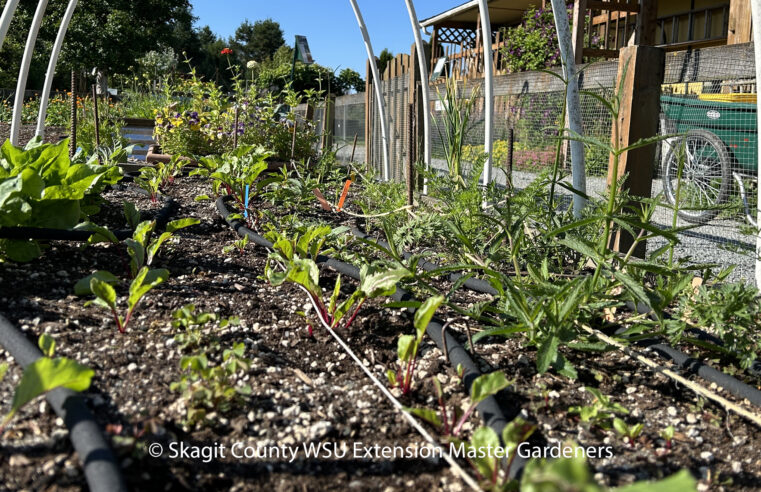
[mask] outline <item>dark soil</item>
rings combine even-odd
[[[153,265],[170,269],[171,278],[146,297],[125,334],[120,335],[108,313],[73,295],[74,282],[95,270],[104,269],[125,277],[123,246],[101,244],[87,247],[55,241],[38,261],[28,264],[0,263],[0,313],[22,328],[33,342],[43,332],[56,337],[58,353],[92,367],[97,372],[87,396],[99,423],[111,438],[131,490],[460,490],[464,487],[443,462],[417,459],[323,459],[269,457],[265,459],[173,459],[167,456],[170,442],[201,445],[244,443],[251,446],[300,446],[303,442],[403,446],[424,443],[330,336],[317,325],[309,338],[304,318],[297,312],[307,310],[304,293],[291,286],[272,288],[262,278],[267,252],[249,245],[245,253],[221,253],[236,237],[209,202],[194,202],[195,195],[212,193],[198,178],[182,178],[168,191],[181,205],[175,217],[198,217],[202,224],[180,231]],[[509,418],[520,414],[538,424],[540,433],[551,443],[573,440],[583,446],[612,446],[613,457],[589,460],[598,481],[612,485],[662,477],[686,467],[701,480],[700,489],[757,490],[761,479],[761,436],[757,428],[655,374],[617,352],[600,353],[564,352],[580,373],[576,381],[549,373],[538,375],[535,369],[535,352],[522,346],[518,338],[477,345],[477,360],[485,371],[501,369],[516,383],[499,397]],[[221,317],[240,316],[241,324],[215,332],[223,349],[243,341],[252,365],[245,378],[254,390],[244,405],[235,406],[203,428],[184,427],[185,409],[178,393],[169,388],[183,376],[178,363],[184,354],[173,340],[180,329],[171,327],[172,311],[193,302],[199,312],[212,312]],[[3,438],[0,456],[0,481],[7,490],[78,490],[86,486],[78,460],[68,440],[67,431],[45,403],[36,403],[20,412]],[[413,332],[408,316],[369,301],[344,338],[380,379],[396,362],[396,340],[399,334]],[[593,401],[583,386],[597,387],[630,411],[626,421],[646,424],[642,436],[630,445],[613,431],[581,422],[567,409]],[[432,383],[423,380],[435,375],[442,382],[449,401],[458,408],[464,403],[461,383],[436,348],[425,342],[414,395],[401,401],[406,405],[434,407]],[[148,218],[159,207],[135,192],[116,190],[106,194],[107,202],[95,221],[113,228],[123,228],[122,201],[134,201]],[[0,386],[4,413],[21,372],[2,351],[11,368]],[[465,342],[465,320],[445,311],[451,330]],[[355,220],[316,210],[313,217],[351,225]],[[677,430],[670,449],[658,434],[670,424]],[[157,459],[147,455],[148,445],[159,442],[166,453]],[[321,281],[325,290],[332,289],[335,274],[324,269]],[[461,302],[473,302],[484,297],[462,292]],[[474,418],[466,427],[466,434],[479,422]],[[259,204],[275,213],[277,207]],[[347,292],[354,287],[344,278]]]
[[[68,137],[68,129],[60,127],[46,127],[44,141],[50,143],[56,143],[63,139]],[[34,137],[36,129],[36,125],[21,125],[19,135],[19,146],[23,147],[30,140]],[[8,139],[10,135],[10,123],[0,122],[0,143]]]

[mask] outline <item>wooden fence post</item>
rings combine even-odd
[[[644,46],[631,46],[622,49],[620,53],[617,83],[617,87],[622,87],[623,93],[619,95],[621,101],[618,118],[619,140],[617,144],[620,148],[626,147],[641,139],[657,135],[659,126],[660,97],[665,68],[665,51],[659,48]],[[626,178],[622,186],[631,196],[649,198],[651,194],[652,180],[656,149],[656,143],[626,152],[620,156],[617,179]],[[630,249],[634,239],[629,233],[623,230],[616,230],[611,237],[611,248],[617,251],[626,253]],[[634,251],[635,256],[643,258],[646,252],[646,244],[642,240]],[[613,184],[612,166],[613,160],[611,156],[608,173],[608,188]],[[615,134],[610,139],[615,144]]]
[[[336,96],[333,94],[328,94],[325,99],[325,104],[322,123],[322,135],[321,146],[323,153],[327,151],[331,151],[333,147],[333,143],[335,115],[335,104]]]

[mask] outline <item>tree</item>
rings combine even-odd
[[[386,68],[389,62],[394,59],[394,54],[385,47],[380,54],[378,64],[378,71],[382,74]]]
[[[365,88],[365,82],[359,73],[349,68],[345,68],[340,72],[337,83],[344,94],[350,93],[352,90],[356,92],[364,92]]]
[[[273,56],[281,46],[285,44],[283,36],[283,32],[279,24],[271,19],[261,20],[251,24],[246,18],[236,30],[234,36],[230,41],[231,46],[234,50],[236,56],[241,64],[244,65],[250,60],[254,60],[260,63]]]

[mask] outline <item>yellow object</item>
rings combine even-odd
[[[708,101],[724,102],[747,103],[757,103],[757,94],[751,93],[730,93],[728,94],[700,94],[697,99]]]

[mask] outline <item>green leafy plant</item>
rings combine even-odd
[[[83,279],[78,282],[77,295],[93,294],[97,297],[93,300],[85,302],[85,307],[94,304],[110,311],[120,333],[124,333],[141,299],[151,290],[169,277],[169,271],[165,269],[152,269],[142,266],[129,286],[126,313],[124,317],[120,316],[117,306],[117,297],[115,289],[112,285],[118,282],[117,278],[108,272],[100,271],[89,276],[89,283],[86,289],[83,285]]]
[[[88,199],[101,193],[106,185],[114,184],[122,178],[118,167],[99,166],[94,164],[75,164],[70,160],[68,152],[68,141],[64,140],[57,144],[42,144],[39,139],[34,139],[22,149],[15,147],[7,140],[0,148],[0,227],[23,226],[68,229],[74,227],[85,213],[94,210],[88,207]],[[16,261],[30,261],[42,253],[37,241],[0,239],[0,257],[4,256]]]
[[[573,406],[568,409],[569,414],[578,414],[581,421],[590,423],[604,429],[609,429],[611,425],[611,420],[617,414],[628,415],[629,411],[621,405],[612,401],[609,396],[604,395],[599,389],[591,387],[585,387],[584,389],[593,396],[592,405],[586,406]]]
[[[470,129],[470,120],[480,91],[478,86],[474,86],[466,97],[467,89],[464,83],[462,88],[458,87],[458,81],[453,77],[449,77],[447,81],[444,94],[438,93],[439,99],[443,107],[444,115],[443,123],[435,118],[438,133],[446,148],[445,156],[452,184],[458,187],[464,186],[462,162],[467,133]]]
[[[675,428],[670,425],[661,431],[659,435],[665,441],[666,445],[666,449],[671,449],[675,433]]]
[[[186,351],[190,349],[196,349],[204,346],[210,349],[217,349],[219,345],[219,341],[214,337],[206,334],[204,329],[208,323],[216,323],[218,318],[216,314],[207,312],[197,313],[195,304],[186,304],[172,313],[172,327],[176,329],[182,329],[182,331],[176,334],[174,338],[177,345],[182,351]],[[237,317],[219,319],[218,329],[223,329],[231,325],[239,325],[241,320]]]
[[[88,389],[94,374],[93,370],[67,358],[59,357],[53,358],[55,350],[55,341],[47,335],[42,335],[37,343],[45,355],[39,358],[25,368],[22,377],[15,390],[11,405],[11,409],[0,425],[0,435],[19,410],[38,397],[57,388],[66,388],[80,392]],[[8,368],[7,364],[1,364],[0,369],[0,380]]]
[[[224,254],[229,254],[233,251],[237,250],[241,255],[244,254],[247,245],[249,241],[249,237],[246,235],[241,238],[232,242],[234,243],[230,244],[231,245],[224,246],[222,250]]]
[[[180,368],[185,373],[178,382],[171,383],[170,390],[180,393],[186,409],[185,424],[191,427],[211,421],[217,416],[223,415],[244,402],[246,396],[251,395],[251,386],[242,383],[241,378],[250,365],[251,361],[245,357],[245,346],[241,341],[229,349],[224,350],[219,364],[213,366],[204,350],[194,355],[181,357]]]
[[[471,387],[469,404],[464,413],[459,415],[456,407],[452,407],[451,417],[447,411],[441,386],[437,378],[432,376],[433,385],[436,389],[439,408],[438,411],[427,408],[406,408],[407,411],[432,425],[441,431],[444,436],[458,437],[464,425],[480,403],[488,397],[495,395],[512,384],[501,371],[480,375],[473,382]]]
[[[245,208],[246,200],[246,188],[249,188],[249,200],[254,200],[260,190],[261,186],[254,186],[261,173],[267,169],[266,159],[272,154],[262,147],[246,146],[240,146],[236,149],[219,156],[209,156],[200,159],[201,168],[193,173],[212,177],[214,191],[218,194],[223,187],[227,194],[232,196],[241,209]]]
[[[367,299],[391,295],[395,292],[397,283],[409,274],[405,268],[385,268],[381,266],[364,264],[360,270],[360,282],[358,288],[347,298],[339,303],[341,288],[341,276],[337,278],[333,291],[327,303],[323,300],[322,291],[319,285],[319,270],[315,261],[328,236],[337,232],[326,226],[306,227],[302,233],[289,237],[275,230],[265,235],[273,242],[274,252],[269,255],[265,268],[265,277],[272,285],[277,286],[287,282],[296,284],[306,293],[314,307],[319,321],[325,326],[331,329],[337,328],[351,311],[351,314],[343,325],[347,330]]]
[[[622,419],[617,417],[613,419],[613,427],[619,435],[623,437],[628,441],[629,445],[633,446],[635,441],[639,436],[644,428],[644,425],[640,423],[629,425]]]
[[[436,310],[444,301],[444,296],[436,296],[428,299],[421,304],[414,313],[413,324],[416,332],[415,335],[401,335],[398,340],[397,353],[399,360],[399,366],[398,371],[388,370],[387,375],[390,385],[393,387],[399,386],[405,396],[411,390],[413,381],[415,368],[417,361],[417,354],[419,346],[425,334],[427,327],[431,320]]]

